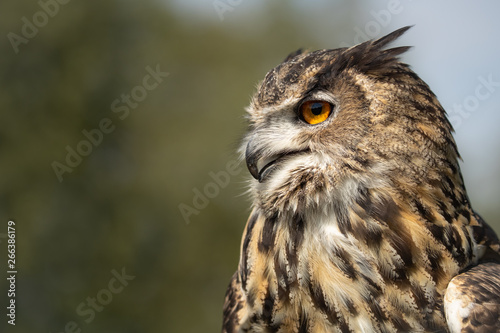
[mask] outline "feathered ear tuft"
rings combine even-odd
[[[343,55],[344,60],[342,68],[338,69],[343,69],[351,67],[355,67],[359,70],[368,74],[381,75],[386,74],[394,69],[394,65],[399,62],[399,56],[411,48],[408,46],[397,47],[389,49],[383,49],[388,45],[409,30],[413,26],[406,26],[395,31],[385,36],[375,40],[371,40],[346,49]]]
[[[384,47],[400,37],[401,36],[413,26],[407,26],[396,30],[389,34],[374,41],[370,41],[373,46],[373,47],[377,47],[380,49]]]

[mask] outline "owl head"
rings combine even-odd
[[[457,161],[458,153],[452,135],[452,128],[441,105],[428,86],[405,64],[399,61],[399,56],[410,47],[386,47],[411,27],[404,27],[384,37],[348,48],[321,50],[308,53],[300,50],[290,55],[280,64],[269,72],[261,83],[248,108],[249,129],[242,143],[241,152],[253,177],[250,188],[257,206],[268,212],[327,207],[333,201],[348,202],[354,200],[364,191],[375,188],[397,195],[418,195],[422,187],[430,187],[448,182],[452,184],[462,183]]]

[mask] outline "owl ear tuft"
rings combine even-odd
[[[342,56],[344,61],[339,61],[339,66],[338,70],[342,70],[347,68],[354,67],[363,72],[368,74],[381,75],[385,75],[390,73],[399,61],[399,55],[400,55],[412,47],[406,46],[385,49],[386,46],[397,39],[413,26],[406,26],[376,40],[371,40],[354,46],[345,50]]]
[[[370,42],[373,48],[381,49],[397,39],[401,36],[411,28],[413,27],[413,25],[411,26],[406,26],[396,30],[390,33],[389,34],[378,39]]]

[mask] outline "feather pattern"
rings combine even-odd
[[[223,332],[451,332],[497,329],[499,299],[500,251],[499,241],[492,229],[473,211],[468,199],[458,163],[459,154],[444,110],[430,89],[399,57],[409,47],[386,47],[410,28],[405,27],[375,41],[369,41],[350,48],[293,53],[266,75],[248,109],[249,130],[243,141],[241,151],[254,178],[249,186],[254,206],[242,238],[240,264],[227,291],[224,309]],[[318,101],[330,104],[333,110],[327,119],[316,125],[306,124],[299,115],[304,101]],[[478,291],[468,290],[472,284]]]

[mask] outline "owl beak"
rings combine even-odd
[[[270,154],[261,148],[257,148],[256,146],[252,144],[252,140],[250,140],[247,145],[245,153],[246,164],[249,171],[252,176],[261,183],[266,180],[269,175],[276,169],[279,162],[285,159],[295,155],[303,153],[308,151],[308,149],[303,150],[299,151],[286,151],[274,154]]]
[[[282,155],[272,155],[268,156],[265,154],[263,149],[260,149],[253,145],[251,140],[247,145],[245,156],[247,167],[250,173],[254,178],[260,182],[263,182],[271,169],[273,165]]]
[[[254,149],[251,144],[252,144],[252,141],[249,141],[246,148],[245,155],[245,156],[247,167],[250,173],[253,177],[254,178],[260,181],[259,168],[258,170],[257,164],[262,155],[259,151]]]

